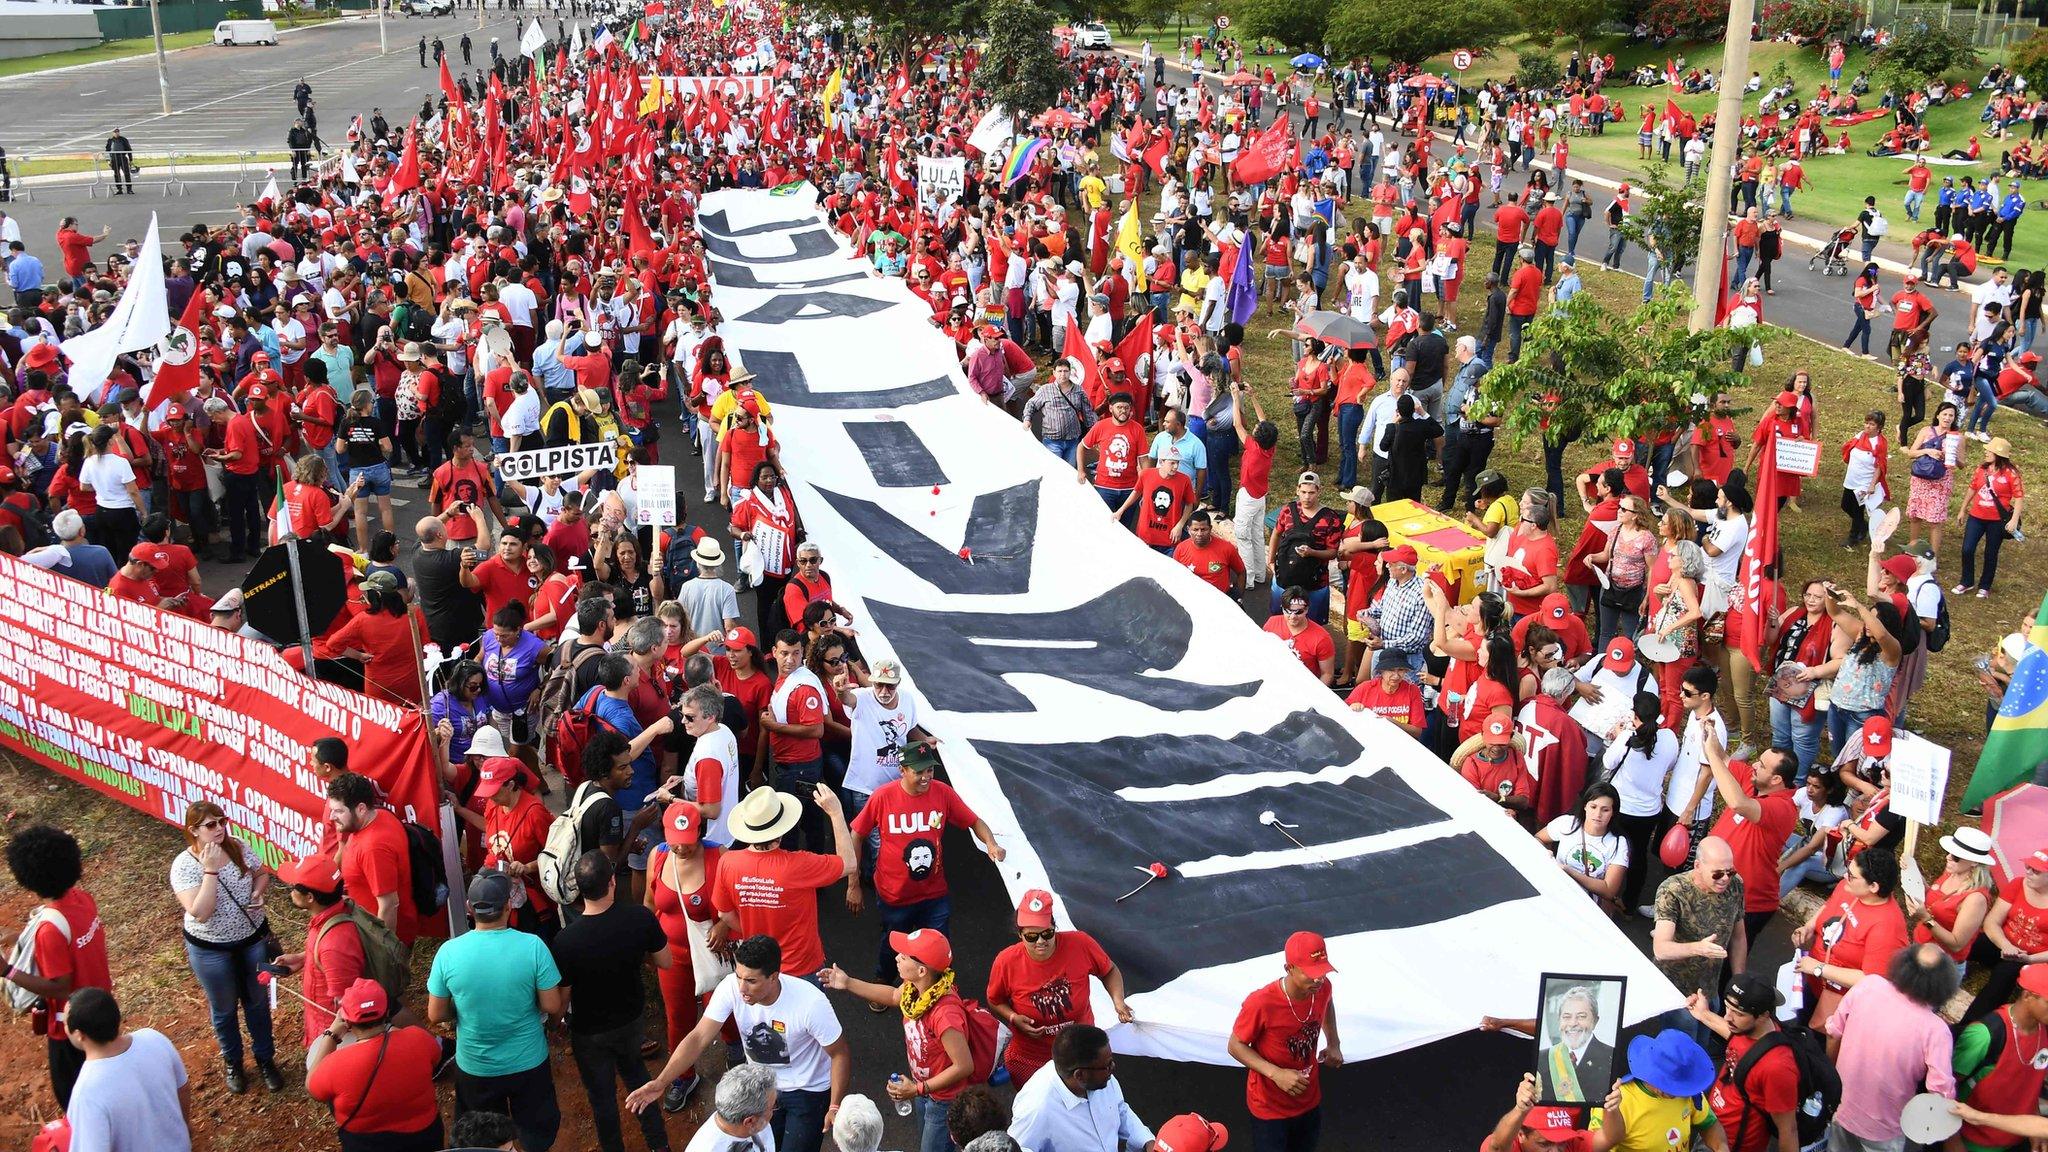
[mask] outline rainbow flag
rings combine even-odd
[[[2037,767],[2048,761],[2048,594],[2044,597],[2027,637],[2028,646],[2016,666],[1971,777],[1962,804],[1964,813],[1979,812],[1987,799],[2018,784],[2031,781]]]
[[[1033,137],[1026,139],[1021,139],[1015,144],[1005,165],[1002,179],[1005,186],[1013,183],[1026,175],[1037,156],[1047,145],[1047,140],[1041,137]]]

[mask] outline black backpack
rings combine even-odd
[[[1805,1026],[1780,1022],[1777,1030],[1758,1040],[1734,1067],[1731,1074],[1732,1085],[1746,1106],[1743,1118],[1731,1141],[1731,1147],[1740,1147],[1749,1118],[1757,1110],[1746,1089],[1746,1080],[1756,1064],[1764,1055],[1781,1046],[1790,1046],[1798,1069],[1799,1104],[1795,1113],[1799,1146],[1803,1148],[1823,1140],[1841,1100],[1842,1084],[1839,1074],[1827,1054],[1825,1042],[1821,1034]]]
[[[1939,599],[1936,620],[1933,629],[1925,634],[1924,640],[1928,653],[1937,653],[1943,650],[1949,642],[1952,632],[1951,620],[1945,594],[1935,585]]]
[[[1327,568],[1327,561],[1295,554],[1296,547],[1314,548],[1316,544],[1312,520],[1298,523],[1279,535],[1275,542],[1273,559],[1276,581],[1281,588],[1299,587],[1312,591],[1323,583],[1318,577]]]
[[[440,840],[420,823],[401,821],[405,836],[411,880],[411,895],[416,912],[422,917],[438,914],[446,908],[450,890]]]

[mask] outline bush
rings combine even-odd
[[[2038,91],[2048,84],[2048,33],[2038,32],[2010,50],[2008,58],[2009,66],[2027,81],[2030,89]]]
[[[1923,84],[1960,69],[1974,68],[1978,61],[1978,53],[1967,36],[1950,29],[1918,23],[1898,30],[1892,41],[1874,55],[1881,73],[1906,86]],[[1906,95],[1902,87],[1897,94]]]
[[[1801,40],[1820,40],[1832,35],[1847,35],[1853,29],[1857,16],[1855,7],[1843,0],[1771,0],[1758,8],[1757,17],[1760,33],[1768,39],[1788,34]]]
[[[1728,6],[1725,0],[1651,0],[1642,10],[1641,19],[1652,31],[1662,35],[1694,39],[1720,40],[1724,32],[1728,14]]]
[[[1562,68],[1555,57],[1545,51],[1517,52],[1517,66],[1513,76],[1514,82],[1525,91],[1551,90],[1560,84],[1563,78]]]

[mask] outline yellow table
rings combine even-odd
[[[1450,582],[1453,602],[1463,604],[1478,593],[1473,576],[1483,565],[1487,539],[1460,521],[1421,502],[1402,500],[1376,504],[1371,512],[1387,529],[1392,546],[1407,545],[1417,549],[1419,567],[1425,571],[1434,564]]]

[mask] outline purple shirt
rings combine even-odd
[[[1826,1024],[1826,1033],[1840,1041],[1835,1061],[1844,1089],[1835,1120],[1847,1131],[1867,1141],[1880,1142],[1901,1138],[1900,1116],[1907,1101],[1919,1092],[1922,1079],[1928,1092],[1953,1098],[1956,1086],[1952,1068],[1952,1037],[1946,1022],[1933,1011],[1905,997],[1882,976],[1866,975],[1846,994]]]
[[[501,647],[494,629],[486,629],[482,637],[480,659],[486,675],[486,687],[479,704],[507,714],[523,714],[532,693],[540,686],[542,658],[546,643],[530,632],[522,632],[519,640],[509,652]]]
[[[999,400],[1004,394],[1006,384],[1005,361],[1001,352],[989,352],[985,346],[980,346],[978,351],[970,354],[964,365],[965,374],[971,386],[979,393]]]

